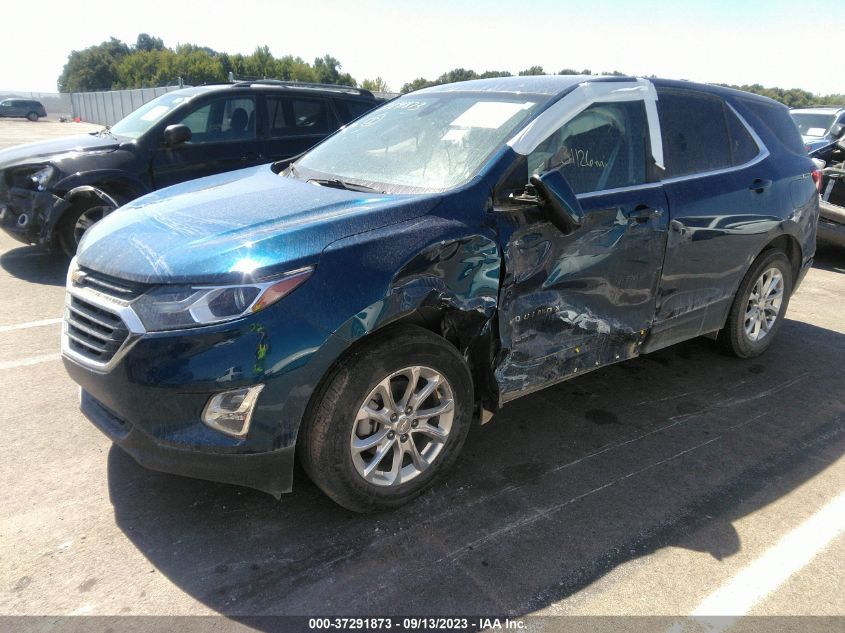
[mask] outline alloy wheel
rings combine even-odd
[[[73,235],[75,246],[78,246],[85,232],[94,224],[102,219],[113,210],[110,206],[94,206],[83,211],[77,219],[73,228]]]
[[[350,439],[350,449],[353,463],[358,473],[369,483],[380,486],[396,486],[410,481],[432,466],[442,452],[451,431],[455,405],[452,387],[442,374],[431,368],[423,366],[411,366],[393,373],[378,383],[364,400],[356,415]]]
[[[747,301],[744,319],[744,329],[750,341],[757,342],[764,338],[772,329],[779,315],[783,299],[784,289],[784,280],[781,271],[776,268],[769,268],[762,273],[753,286]]]

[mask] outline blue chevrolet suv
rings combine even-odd
[[[818,177],[786,108],[766,98],[710,85],[622,77],[544,76],[489,79],[429,88],[392,100],[342,129],[297,159],[196,180],[146,195],[119,209],[87,232],[68,273],[62,349],[65,367],[81,388],[81,411],[144,467],[256,488],[277,496],[291,490],[294,459],[333,500],[357,512],[396,507],[422,492],[457,459],[473,418],[485,422],[505,403],[561,381],[705,334],[741,358],[758,356],[770,345],[782,325],[790,296],[813,260],[818,212]]]

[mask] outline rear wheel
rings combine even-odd
[[[297,444],[300,460],[312,480],[330,497],[342,506],[357,512],[369,512],[397,507],[411,500],[432,484],[455,460],[464,442],[470,425],[473,403],[472,378],[463,357],[445,340],[419,327],[409,326],[390,329],[368,341],[336,366],[315,398],[301,430]]]
[[[789,260],[783,252],[778,250],[770,250],[763,253],[753,264],[744,278],[735,297],[727,322],[718,339],[724,348],[741,358],[750,358],[762,354],[769,346],[782,325],[792,290],[793,271]]]
[[[79,203],[67,210],[59,222],[57,234],[61,248],[68,256],[74,256],[81,240],[87,230],[97,222],[114,210],[113,206],[105,203],[88,201]]]
[[[35,122],[36,120],[37,122],[39,117],[37,113],[33,111],[34,112],[29,112],[27,115],[27,120]]]

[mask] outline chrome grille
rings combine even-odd
[[[126,340],[129,335],[129,331],[122,319],[116,314],[76,296],[71,295],[66,305],[65,324],[65,333],[69,348],[81,356],[99,363],[106,363],[111,359]]]
[[[120,300],[130,301],[138,297],[147,289],[149,285],[116,278],[85,268],[79,267],[73,274],[71,278],[73,287],[80,288],[89,288],[93,290]]]

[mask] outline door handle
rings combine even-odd
[[[247,154],[242,156],[241,159],[242,162],[245,162],[257,160],[262,160],[264,155],[260,154],[250,153],[252,154]]]
[[[758,178],[753,180],[749,188],[751,190],[757,193],[762,193],[772,185],[772,180]]]
[[[644,223],[661,215],[661,211],[643,204],[637,206],[627,214],[628,218],[633,220],[638,223]]]

